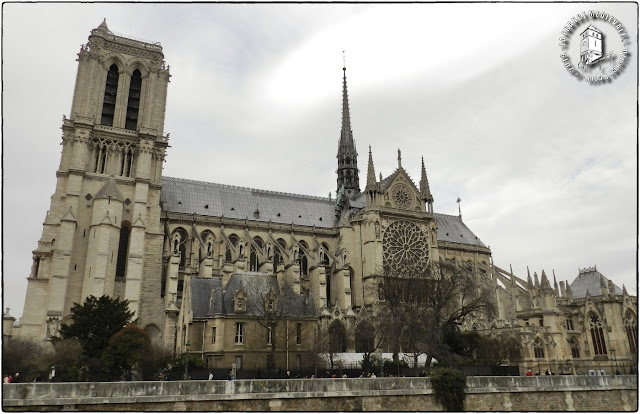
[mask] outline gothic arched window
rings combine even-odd
[[[331,352],[340,352],[338,353],[346,352],[347,348],[346,335],[346,330],[342,322],[338,320],[334,320],[330,325],[328,330],[329,338],[329,348]]]
[[[322,251],[321,260],[321,264],[325,266],[328,266],[329,264],[330,263],[328,254],[326,252],[330,251],[329,250],[329,248],[327,244],[326,243],[322,243],[323,253]]]
[[[102,125],[113,126],[113,121],[114,117],[116,100],[119,77],[119,71],[117,65],[112,64],[108,70],[105,88],[101,122]]]
[[[130,235],[130,228],[128,224],[123,223],[120,232],[118,250],[118,254],[116,264],[116,270],[115,277],[125,277],[126,268]]]
[[[233,261],[233,257],[231,248],[228,245],[225,254],[225,261],[227,262],[231,262]],[[233,247],[236,247],[238,243],[239,239],[235,234],[231,234],[228,238],[231,243]]]
[[[277,272],[277,265],[283,262],[283,256],[282,252],[286,251],[286,243],[283,239],[279,238],[278,240],[277,238],[277,245],[274,250],[273,263],[274,273]]]
[[[95,161],[95,165],[94,172],[97,173],[103,174],[105,171],[106,160],[108,151],[106,146],[103,142],[96,141],[94,144]]]
[[[299,251],[300,271],[300,276],[304,276],[308,275],[308,259],[305,253],[304,254],[304,250],[300,249]],[[302,246],[306,249],[308,249],[306,242],[302,241],[300,243],[301,247]]]
[[[141,73],[137,68],[133,73],[131,78],[128,101],[125,125],[125,128],[129,130],[136,130],[138,121],[138,116],[141,92],[141,86],[142,82]]]
[[[130,177],[132,168],[133,160],[133,153],[130,148],[122,151],[121,156],[120,175],[124,177]]]
[[[349,271],[350,277],[349,282],[350,280],[350,286],[351,306],[352,308],[356,306],[355,299],[355,283],[354,285],[355,274],[354,270],[350,267],[349,266]]]
[[[575,358],[580,358],[580,351],[578,343],[575,338],[573,338],[569,340],[569,344],[571,348],[572,357]]]
[[[624,321],[626,331],[629,344],[630,350],[632,354],[637,354],[637,318],[630,309],[626,313]]]
[[[259,259],[258,252],[252,243],[251,248],[250,259],[250,263],[249,270],[252,271],[259,271]],[[253,240],[253,241],[261,250],[263,247],[263,242],[261,238],[256,236]]]
[[[534,351],[534,357],[537,358],[544,358],[544,347],[540,338],[536,338],[534,341],[533,347]]]
[[[183,228],[179,228],[174,231],[180,237],[176,237],[173,242],[178,244],[174,247],[174,251],[176,250],[180,252],[180,257],[179,268],[184,269],[186,262],[186,249],[187,233]]]
[[[601,322],[596,314],[591,314],[590,318],[590,331],[595,355],[606,355],[607,351],[605,342],[604,333]]]

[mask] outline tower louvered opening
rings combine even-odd
[[[118,67],[114,64],[109,69],[106,82],[102,112],[101,123],[102,125],[113,126],[114,117],[119,75]]]

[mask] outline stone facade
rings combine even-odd
[[[34,257],[21,326],[12,332],[47,340],[56,334],[60,322],[68,320],[72,304],[81,302],[89,295],[110,295],[128,300],[141,325],[155,341],[180,353],[188,350],[205,358],[211,367],[229,367],[239,357],[253,369],[267,366],[266,334],[257,314],[236,312],[233,305],[217,305],[247,289],[244,283],[257,277],[271,282],[273,294],[282,296],[285,285],[302,305],[287,311],[285,327],[303,325],[304,338],[293,346],[294,355],[307,360],[322,335],[330,330],[342,334],[339,352],[354,352],[356,326],[366,319],[367,307],[378,300],[371,281],[384,265],[401,266],[408,259],[423,265],[449,259],[476,275],[479,282],[494,288],[500,316],[498,321],[474,321],[474,329],[502,328],[532,330],[532,319],[544,318],[542,340],[557,351],[547,351],[545,358],[568,358],[567,338],[574,337],[584,342],[582,358],[596,359],[587,352],[588,334],[561,331],[567,313],[598,314],[605,325],[607,347],[615,346],[620,357],[632,358],[636,346],[627,346],[625,326],[637,327],[636,299],[626,294],[609,294],[582,302],[565,298],[558,292],[518,278],[492,265],[491,251],[464,223],[461,217],[436,213],[424,162],[417,186],[403,167],[400,150],[397,155],[397,169],[386,177],[376,176],[373,154],[369,147],[366,184],[362,192],[358,178],[357,154],[349,112],[346,72],[343,68],[342,121],[338,153],[337,190],[336,199],[281,193],[162,176],[162,165],[170,137],[163,132],[169,74],[160,45],[115,36],[103,22],[90,36],[78,55],[78,70],[71,115],[63,120],[63,148],[56,189]],[[247,343],[239,344],[234,340],[237,323],[245,323]],[[279,367],[290,354],[281,346],[275,354]],[[289,337],[279,328],[275,342],[289,346]],[[247,305],[256,307],[259,301],[254,294]],[[211,336],[214,328],[221,339],[214,343]]]

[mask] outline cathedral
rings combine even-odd
[[[3,334],[28,336],[46,341],[57,334],[60,322],[70,322],[70,308],[90,296],[106,295],[127,299],[141,326],[155,342],[179,353],[192,352],[202,356],[210,368],[258,369],[276,366],[307,367],[321,335],[328,331],[339,337],[337,352],[357,352],[356,335],[367,306],[379,299],[372,294],[371,281],[383,266],[399,267],[408,262],[423,266],[443,260],[453,261],[473,273],[494,292],[499,317],[472,327],[489,333],[504,330],[521,333],[525,352],[521,368],[532,366],[561,368],[557,361],[574,361],[573,369],[595,364],[609,367],[609,356],[615,347],[618,360],[631,362],[637,353],[637,300],[592,268],[580,272],[574,283],[550,281],[545,273],[524,279],[493,265],[491,250],[455,215],[436,213],[424,162],[417,184],[403,168],[401,151],[397,152],[397,168],[389,176],[376,175],[373,151],[369,146],[364,189],[360,187],[358,156],[349,113],[346,67],[342,73],[342,124],[335,127],[338,134],[336,196],[324,198],[163,176],[162,166],[168,154],[169,136],[163,131],[169,74],[161,46],[114,35],[104,22],[91,32],[88,43],[80,48],[71,113],[63,118],[62,152],[55,192],[33,257],[24,312],[19,324],[5,313]]]

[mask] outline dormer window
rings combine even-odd
[[[237,313],[242,313],[246,312],[246,308],[247,304],[246,297],[245,293],[241,290],[240,290],[236,292],[234,299],[234,311]]]

